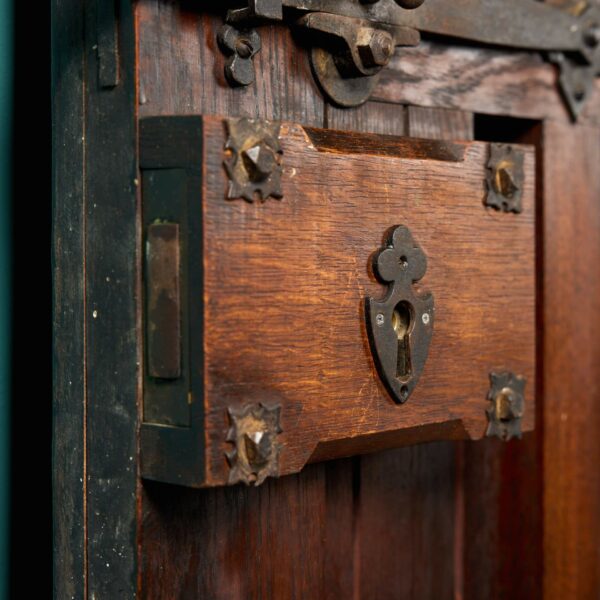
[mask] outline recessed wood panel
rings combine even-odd
[[[228,409],[261,402],[282,405],[279,474],[296,472],[309,462],[437,439],[481,438],[486,430],[490,371],[509,370],[527,377],[524,430],[531,430],[534,422],[535,312],[535,256],[534,155],[531,147],[520,147],[526,158],[522,214],[497,212],[484,206],[486,165],[490,151],[487,143],[422,141],[416,139],[331,133],[283,123],[280,136],[283,153],[282,199],[256,203],[226,199],[227,177],[223,167],[224,123],[220,118],[189,119],[203,148],[202,184],[188,208],[188,220],[202,224],[202,247],[196,257],[190,256],[190,269],[201,273],[201,294],[190,298],[190,314],[202,313],[203,327],[189,337],[203,335],[202,365],[190,364],[192,372],[203,369],[203,389],[191,389],[192,422],[202,421],[204,435],[185,452],[205,452],[205,471],[195,477],[194,485],[221,485],[228,481]],[[407,403],[399,406],[389,397],[376,371],[366,335],[363,299],[383,296],[386,288],[376,281],[369,267],[372,256],[381,246],[385,231],[398,223],[408,226],[428,257],[428,272],[418,287],[434,293],[436,309],[435,326],[428,359],[418,385]],[[142,121],[142,168],[164,166],[186,150],[176,150],[177,137],[159,135],[168,119]],[[157,439],[169,428],[145,425],[148,457],[148,476],[170,478],[164,462],[165,445]],[[157,461],[163,461],[162,475],[152,474]],[[152,455],[152,444],[162,447],[164,456]],[[185,127],[186,118],[177,119],[177,127]]]
[[[558,86],[558,72],[555,66],[545,60],[539,53],[462,45],[450,45],[427,41],[414,48],[399,48],[389,66],[382,71],[380,79],[371,99],[376,100],[436,108],[446,108],[473,111],[477,113],[566,122],[570,122],[571,118]],[[596,80],[592,91],[579,118],[579,122],[597,125],[600,121],[600,80]]]

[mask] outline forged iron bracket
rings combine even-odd
[[[376,84],[379,73],[390,61],[397,46],[414,46],[419,44],[421,34],[440,35],[482,44],[544,53],[559,68],[558,84],[572,117],[576,120],[589,97],[595,78],[600,75],[600,8],[589,0],[581,0],[571,12],[534,0],[462,0],[459,4],[446,0],[244,0],[241,7],[228,10],[225,21],[243,32],[265,21],[283,21],[308,33],[314,74],[325,94],[333,103],[345,107],[356,106],[367,100]],[[229,72],[228,79],[238,86],[251,82],[249,49],[240,43],[236,50],[241,51],[241,76],[237,78]],[[228,70],[235,61],[236,46],[234,42],[222,46],[229,57]]]

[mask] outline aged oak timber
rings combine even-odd
[[[190,248],[203,247],[202,266],[190,255],[188,268],[190,296],[190,413],[193,429],[164,427],[169,423],[147,416],[142,430],[143,468],[146,477],[192,485],[217,485],[227,482],[228,409],[260,404],[281,406],[279,474],[296,472],[309,462],[422,441],[481,437],[485,430],[489,372],[508,368],[534,382],[535,260],[534,156],[527,147],[518,148],[525,160],[522,214],[501,213],[483,206],[489,145],[329,132],[287,124],[281,126],[283,198],[254,202],[226,199],[227,176],[222,164],[226,134],[221,118],[148,119],[141,122],[141,165],[145,180],[185,168],[204,172],[201,192],[195,174],[186,187],[188,207],[180,226],[190,229]],[[422,378],[406,406],[396,406],[379,380],[367,342],[363,303],[366,296],[380,297],[386,288],[375,281],[369,266],[387,228],[406,223],[427,254],[429,268],[422,287],[435,293],[437,324]],[[534,385],[529,388],[523,430],[531,429],[534,422]],[[200,421],[206,431],[194,442],[175,441],[188,435]],[[200,448],[202,438],[206,444],[205,465],[187,463]],[[143,220],[174,219],[174,215],[152,212]],[[202,219],[202,236],[195,232],[197,219]],[[154,411],[154,398],[147,395],[148,410]],[[195,162],[201,151],[205,164]]]

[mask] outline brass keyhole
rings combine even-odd
[[[409,337],[412,319],[412,308],[409,303],[402,301],[395,308],[392,315],[392,324],[393,328],[396,333],[398,341],[396,377],[402,380],[407,379],[411,374],[411,363]]]

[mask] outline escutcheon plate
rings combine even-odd
[[[395,402],[402,403],[407,401],[417,384],[428,355],[434,324],[434,299],[431,293],[416,295],[412,285],[422,279],[427,269],[427,257],[406,226],[398,225],[388,231],[385,238],[385,246],[374,256],[373,269],[380,282],[391,283],[388,292],[382,300],[366,298],[366,317],[370,346],[379,375]]]

